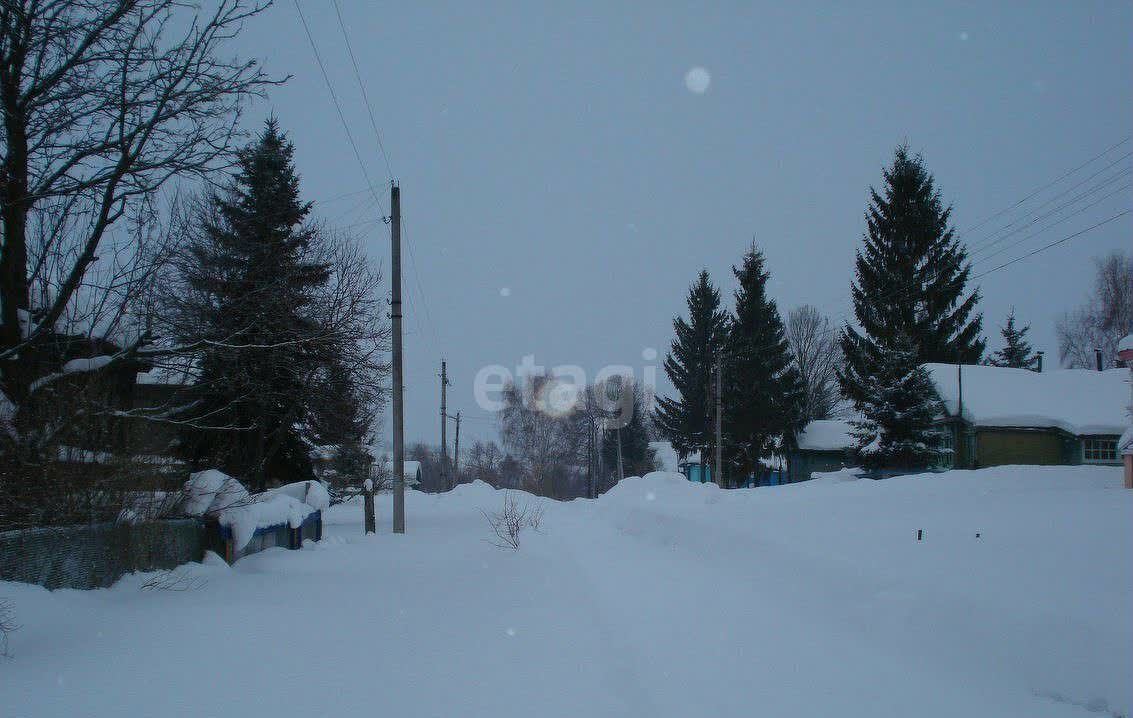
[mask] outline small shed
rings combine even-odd
[[[421,482],[422,471],[420,461],[415,461],[405,460],[403,463],[405,487],[410,488],[417,487]],[[385,463],[385,476],[393,477],[393,463],[392,459],[387,459]]]
[[[851,465],[850,454],[857,442],[851,434],[852,426],[848,421],[828,419],[811,421],[797,436],[795,448],[787,452],[788,468],[788,479],[791,483],[810,479],[813,473],[835,471]]]

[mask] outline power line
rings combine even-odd
[[[981,220],[966,230],[963,235],[969,234],[976,229],[997,218],[1009,212],[1033,198],[1042,192],[1074,174],[1115,149],[1130,141],[1133,137],[1128,136],[1072,169],[1067,171],[1053,180],[1037,188],[1015,203]]]
[[[985,262],[994,257],[1044,233],[1050,229],[1094,207],[1109,198],[1132,187],[1133,183],[1125,182],[1113,190],[1099,197],[1090,203],[1051,223],[1039,230],[1016,241],[1002,247],[981,258],[979,262]],[[1133,168],[1125,173],[1133,172]]]
[[[372,104],[366,90],[341,12],[338,0],[333,0],[338,23],[353,69],[354,75],[366,107],[372,130],[386,166],[390,181],[394,182],[394,175],[388,154],[385,149]],[[435,348],[439,349],[440,345],[417,266],[412,242],[406,229],[404,211],[402,217],[402,238],[408,251],[410,263],[418,293],[425,316],[425,321],[433,337]],[[420,320],[414,312],[414,318],[420,330]]]
[[[355,78],[359,87],[367,109],[371,125],[376,137],[378,145],[386,165],[389,177],[392,182],[394,177],[390,161],[381,138],[381,134],[378,128],[373,109],[367,94],[342,16],[338,0],[333,0],[336,15],[353,68]]]
[[[360,152],[351,132],[340,103],[338,99],[316,43],[300,6],[299,0],[294,0],[294,5],[305,31],[308,40],[343,127],[345,134],[371,193],[382,212],[383,218],[385,214],[384,207],[373,185]]]
[[[1029,258],[1042,252],[1074,239],[1130,213],[1128,209],[1086,228],[1048,244],[973,277],[972,280],[977,279],[1021,261]]]
[[[1129,167],[1117,173],[1112,175],[1066,202],[1041,215],[1035,213],[1085,184],[1115,165],[1133,156],[1133,152],[1129,152],[1083,180],[1055,195],[1033,209],[1027,214],[1004,226],[987,236],[988,241],[977,246],[973,244],[976,248],[969,252],[969,256],[974,256],[994,246],[1005,239],[1024,230],[1026,226],[1036,223],[1058,212],[1071,206],[1090,194],[1104,188],[1108,185],[1133,171],[1133,167]],[[996,235],[1020,223],[1028,218],[1032,218],[1030,222],[996,238]]]

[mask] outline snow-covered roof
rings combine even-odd
[[[807,424],[797,438],[798,448],[802,450],[825,451],[840,451],[857,445],[857,440],[850,434],[852,427],[848,421],[838,420],[816,420]]]
[[[958,409],[960,380],[957,373],[962,373],[963,397],[963,418],[978,426],[1058,428],[1076,435],[1099,434],[1121,434],[1128,425],[1129,371],[1125,369],[1112,369],[1104,371],[1062,370],[1040,373],[1027,370],[978,365],[963,365],[960,369],[954,364],[925,364],[949,415],[954,417]]]
[[[1133,426],[1131,426],[1123,433],[1118,442],[1117,451],[1119,455],[1133,455]]]
[[[403,460],[404,479],[408,482],[415,482],[419,480],[421,473],[421,465],[419,461]],[[390,459],[385,462],[385,469],[392,474],[393,470],[393,461]]]
[[[1117,350],[1118,352],[1133,351],[1133,334],[1128,334],[1118,343]]]

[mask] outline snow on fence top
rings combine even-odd
[[[963,418],[979,426],[1058,428],[1076,435],[1101,434],[1122,434],[1128,422],[1129,371],[1121,368],[1103,371],[1079,370],[1063,370],[1039,373],[1027,370],[978,365],[963,365],[961,369],[963,392]],[[948,416],[955,416],[958,408],[960,383],[957,364],[926,364]]]
[[[850,434],[852,427],[848,421],[834,420],[815,420],[807,424],[797,438],[798,448],[802,450],[827,451],[840,451],[857,445],[857,440]]]

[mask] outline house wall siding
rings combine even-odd
[[[845,451],[818,451],[796,450],[790,454],[788,470],[789,482],[795,482],[809,480],[813,472],[825,472],[836,471],[848,465]]]
[[[1070,455],[1069,442],[1054,432],[1015,430],[994,430],[980,429],[976,436],[976,453],[978,466],[982,467],[1012,464],[1053,465],[1075,463]]]

